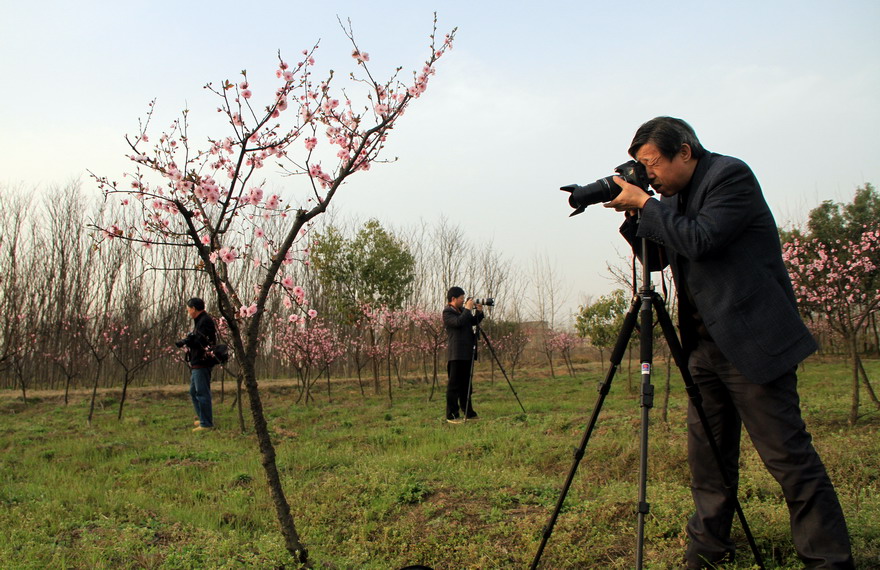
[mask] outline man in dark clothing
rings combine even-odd
[[[186,304],[188,314],[193,320],[193,330],[183,339],[176,344],[180,347],[185,347],[186,353],[186,358],[191,370],[191,380],[190,393],[197,418],[193,431],[202,431],[214,428],[210,387],[211,369],[217,362],[210,349],[217,343],[217,331],[215,322],[209,314],[205,312],[205,304],[202,299],[195,297],[188,300]]]
[[[484,317],[481,305],[476,305],[473,299],[465,299],[465,291],[459,287],[451,287],[447,293],[447,305],[442,312],[443,322],[447,333],[448,349],[448,383],[446,395],[446,419],[451,423],[461,423],[460,411],[465,414],[465,419],[476,419],[477,415],[472,406],[471,398],[472,390],[471,373],[476,354],[477,334],[473,327],[481,322]]]
[[[604,206],[629,213],[640,211],[640,217],[629,215],[621,230],[638,251],[642,237],[661,247],[661,256],[670,264],[678,293],[680,334],[688,359],[688,369],[700,391],[711,432],[721,451],[725,467],[734,485],[726,489],[693,404],[688,409],[688,456],[696,511],[687,524],[689,543],[686,554],[688,568],[702,568],[733,557],[734,546],[730,536],[737,487],[741,426],[745,427],[767,469],[781,485],[789,510],[794,545],[806,568],[853,568],[851,549],[844,516],[835,491],[801,418],[796,373],[797,365],[818,347],[798,314],[793,290],[782,259],[777,228],[754,174],[743,161],[705,151],[691,127],[682,120],[660,116],[639,127],[628,153],[645,167],[652,186],[663,198],[658,201],[617,176],[621,194]]]

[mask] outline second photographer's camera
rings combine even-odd
[[[494,306],[495,302],[494,298],[487,298],[479,299],[481,298],[478,298],[474,299],[475,304],[485,306]]]
[[[572,185],[561,187],[560,190],[570,192],[569,201],[570,206],[576,210],[569,215],[576,215],[584,211],[587,206],[598,203],[611,201],[620,193],[621,189],[613,180],[614,176],[609,176],[584,186]],[[625,181],[638,187],[649,194],[654,194],[649,189],[649,182],[645,166],[638,162],[632,160],[618,166],[615,170]]]
[[[190,331],[183,339],[178,340],[174,343],[176,347],[181,348],[185,346],[191,346],[194,338],[194,334]]]

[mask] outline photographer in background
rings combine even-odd
[[[688,455],[696,513],[688,520],[687,568],[704,568],[733,558],[734,544],[730,537],[737,487],[741,426],[745,426],[761,459],[782,488],[787,503],[795,549],[807,568],[854,568],[844,515],[832,484],[801,417],[796,373],[797,365],[818,347],[799,315],[790,279],[783,263],[777,227],[754,174],[743,161],[704,150],[691,126],[679,119],[660,116],[639,127],[628,153],[645,167],[650,184],[663,198],[658,201],[618,176],[614,179],[622,191],[604,206],[629,213],[640,210],[640,217],[629,215],[621,230],[646,263],[653,252],[639,252],[642,237],[662,247],[661,256],[670,263],[678,294],[680,335],[688,360],[688,370],[699,387],[704,409],[733,485],[726,489],[693,404],[688,404]]]
[[[464,413],[466,419],[477,419],[477,414],[473,409],[471,400],[472,390],[472,368],[476,359],[476,333],[473,327],[483,320],[484,316],[481,305],[476,305],[473,299],[465,299],[465,292],[461,287],[453,286],[447,292],[447,304],[442,313],[443,322],[447,333],[448,351],[448,382],[446,396],[446,420],[451,423],[460,423],[464,421],[459,414]]]
[[[193,431],[197,432],[213,429],[213,421],[210,385],[211,377],[211,369],[218,361],[210,351],[217,341],[217,329],[214,320],[205,310],[205,302],[196,296],[186,301],[186,309],[189,317],[193,319],[193,330],[185,337],[175,343],[177,347],[185,349],[185,357],[191,370],[191,378],[190,393],[197,418]]]

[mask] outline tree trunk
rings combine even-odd
[[[101,363],[102,362],[98,361],[93,388],[91,399],[90,407],[87,421],[90,426],[92,422],[96,398],[97,391],[101,368]]]
[[[872,313],[870,317],[870,326],[873,332],[874,341],[873,352],[875,354],[880,354],[880,331],[878,331],[878,327],[877,322],[876,313]]]
[[[325,369],[326,378],[327,382],[327,388],[328,402],[332,404],[331,389],[331,382],[330,367],[328,364]]]
[[[127,388],[129,384],[129,374],[125,373],[122,391],[117,419],[119,421],[122,419],[124,403],[125,403],[127,394]]]
[[[264,413],[255,375],[255,367],[251,357],[242,358],[242,372],[249,397],[255,433],[258,441],[262,465],[266,474],[270,494],[287,550],[298,562],[306,567],[310,567],[308,560],[308,551],[301,542],[295,527],[289,504],[284,493],[276,463],[275,449],[272,443]]]
[[[362,372],[362,367],[359,362],[359,358],[356,353],[355,360],[355,367],[356,367],[358,383],[361,395],[361,396],[365,398],[365,392],[363,384],[361,370]]]
[[[858,360],[858,365],[861,373],[862,379],[870,398],[877,408],[880,409],[880,401],[878,401],[878,398],[868,378],[867,374],[860,357]]]
[[[853,381],[852,384],[852,399],[849,420],[849,426],[855,426],[858,418],[859,402],[860,397],[859,392],[859,361],[857,351],[857,340],[855,334],[849,340],[850,355],[852,360]]]
[[[71,377],[68,375],[66,378],[64,394],[64,400],[65,406],[67,406],[69,402],[69,389],[71,381]]]
[[[26,384],[23,378],[20,378],[20,383],[22,395],[23,402],[27,405]]]
[[[391,349],[392,335],[389,335],[387,349],[387,374],[388,392],[389,402],[393,402],[392,391],[392,385],[391,362]]]
[[[237,391],[237,403],[238,413],[240,432],[245,433],[246,429],[244,421],[242,401],[243,394],[242,389],[242,382],[241,373],[236,377]]]

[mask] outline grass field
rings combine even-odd
[[[324,392],[309,406],[294,404],[296,389],[282,383],[264,382],[261,387],[287,493],[299,531],[316,568],[392,569],[418,563],[438,569],[529,567],[597,397],[595,387],[605,370],[595,363],[574,377],[547,378],[538,371],[525,371],[513,383],[527,413],[523,413],[504,379],[477,378],[474,402],[481,419],[458,426],[442,422],[442,392],[428,402],[429,387],[421,382],[395,386],[393,404],[384,394],[361,396],[356,383],[335,382],[330,404]],[[118,393],[105,391],[93,425],[87,426],[88,394],[78,394],[67,407],[57,395],[35,393],[26,405],[11,392],[0,398],[0,567],[14,568],[296,568],[283,547],[252,434],[240,434],[229,396],[222,404],[215,392],[215,416],[219,429],[209,433],[192,433],[193,415],[185,385],[173,390],[133,389],[122,420],[117,422]],[[542,559],[542,568],[634,568],[640,414],[638,397],[628,392],[624,371],[616,380]],[[880,413],[864,405],[865,415],[854,429],[845,424],[851,395],[847,364],[809,361],[801,375],[802,406],[808,427],[837,487],[848,521],[858,568],[880,568]],[[674,377],[668,424],[661,422],[657,406],[651,413],[645,564],[649,568],[678,568],[684,545],[684,525],[691,508],[686,461],[683,389]],[[768,568],[799,568],[789,537],[788,516],[780,492],[745,439],[739,496]],[[751,552],[735,522],[740,551],[733,568],[752,568]],[[880,385],[880,362],[867,362],[868,372]],[[654,382],[660,394],[665,379],[655,374]]]

